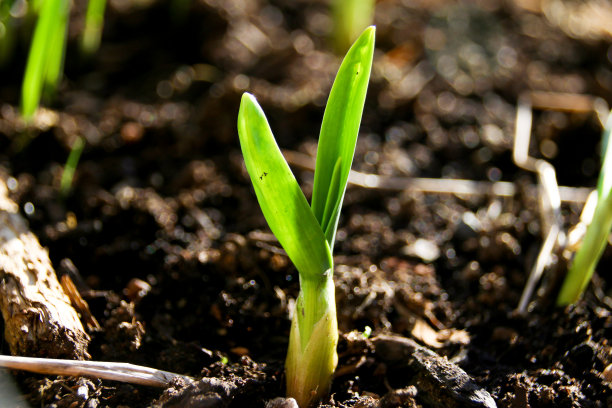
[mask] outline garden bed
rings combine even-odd
[[[13,373],[24,399],[33,406],[167,406],[259,407],[284,393],[283,366],[299,277],[268,228],[258,206],[239,150],[236,120],[241,93],[248,90],[258,98],[306,196],[310,197],[316,142],[326,97],[340,60],[328,43],[330,20],[327,1],[225,1],[205,0],[188,5],[187,13],[170,9],[166,2],[109,1],[101,48],[91,61],[80,61],[74,39],[80,18],[74,17],[65,67],[66,77],[55,97],[27,128],[18,117],[20,84],[27,48],[19,43],[0,87],[0,164],[11,193],[60,275],[69,273],[101,327],[92,331],[88,352],[93,360],[135,363],[207,380],[191,386],[175,384],[166,390],[107,381]],[[518,301],[543,240],[536,176],[511,162],[517,100],[528,91],[553,92],[566,102],[589,96],[612,100],[612,36],[592,20],[562,20],[576,3],[552,1],[474,2],[379,1],[376,8],[377,49],[353,168],[367,181],[369,175],[385,176],[383,184],[348,185],[335,246],[337,299],[340,334],[338,371],[326,407],[479,406],[438,390],[434,382],[400,353],[391,357],[380,349],[382,335],[402,335],[446,358],[503,407],[611,407],[612,324],[609,273],[598,273],[580,301],[566,309],[554,307],[555,275],[567,269],[559,252],[527,314],[516,313]],[[534,110],[531,154],[555,165],[559,184],[576,194],[562,202],[563,228],[577,224],[583,203],[582,187],[595,187],[598,172],[601,126],[595,114],[576,107],[573,111]],[[59,188],[63,165],[77,135],[87,140],[69,195],[63,197]],[[455,193],[430,179],[459,179],[481,182],[475,190]],[[608,271],[612,261],[608,248],[597,271]],[[603,2],[592,2],[602,15],[612,12]]]

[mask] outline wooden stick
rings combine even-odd
[[[6,340],[12,354],[31,356],[62,357],[72,359],[81,359],[88,358],[87,349],[89,339],[77,314],[58,281],[46,251],[33,233],[29,231],[26,222],[19,213],[17,204],[8,197],[8,190],[4,181],[0,180],[0,307],[4,320]]]

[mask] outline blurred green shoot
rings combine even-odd
[[[557,305],[564,306],[574,303],[578,300],[590,281],[595,268],[607,244],[608,237],[612,228],[612,145],[609,141],[612,130],[612,111],[608,117],[602,138],[602,165],[597,186],[597,201],[591,222],[588,226],[581,245],[577,251],[557,299]]]
[[[14,19],[10,16],[12,6],[11,2],[5,1],[0,1],[0,66],[4,66],[9,60],[15,47],[15,24]]]
[[[247,93],[243,95],[238,116],[238,130],[243,157],[261,209],[270,228],[299,272],[300,289],[292,322],[286,363],[287,395],[296,399],[300,407],[307,408],[327,394],[337,363],[336,347],[338,340],[334,286],[332,249],[349,173],[353,158],[371,70],[374,47],[375,27],[370,27],[363,32],[345,56],[332,87],[322,121],[316,160],[312,202],[310,206],[277,145],[264,113],[254,97]]]
[[[186,19],[189,14],[190,8],[192,4],[193,0],[171,0],[169,6],[170,10],[169,10],[172,21],[176,24],[180,24]]]
[[[84,55],[89,56],[96,52],[100,45],[102,35],[104,16],[106,5],[106,0],[89,0],[85,18],[83,32],[81,33],[80,44],[81,51]]]
[[[60,192],[62,196],[66,197],[71,189],[72,183],[77,166],[81,155],[85,145],[84,139],[78,136],[73,143],[68,157],[62,173],[60,184]]]
[[[343,53],[350,47],[353,42],[365,28],[372,24],[373,20],[375,5],[375,0],[332,0],[331,8],[333,23],[333,45],[337,53]]]
[[[38,107],[44,89],[50,93],[54,92],[62,74],[64,56],[66,43],[69,8],[69,0],[45,0],[41,6],[38,19],[35,28],[26,66],[22,88],[21,114],[27,120],[31,119]]]

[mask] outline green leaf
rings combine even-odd
[[[336,219],[337,220],[341,205],[337,200],[341,199],[342,197],[340,189],[345,186],[341,186],[341,182],[340,178],[342,166],[341,167],[342,159],[343,158],[339,157],[334,167],[329,187],[325,209],[322,220],[320,221],[321,225],[325,225],[327,229],[323,229],[328,243],[333,243],[336,231],[335,226],[337,225],[330,221]],[[336,202],[332,202],[332,200],[336,200]]]
[[[340,67],[330,93],[323,118],[317,153],[312,201],[312,210],[326,235],[329,246],[333,248],[334,239],[342,203],[353,158],[371,70],[374,49],[375,27],[369,27],[361,35],[349,50]],[[341,158],[339,172],[336,177],[334,169],[339,159]],[[324,214],[332,214],[327,219]],[[338,183],[333,181],[338,176]]]
[[[330,249],[325,239],[324,234],[295,178],[277,145],[264,113],[254,97],[244,92],[241,102],[238,118],[238,128],[240,143],[247,170],[249,174],[260,206],[270,228],[279,241],[298,270],[302,279],[320,279],[331,270],[333,264]]]

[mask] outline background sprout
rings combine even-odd
[[[260,206],[269,226],[298,270],[300,282],[300,289],[292,322],[286,365],[287,395],[296,399],[301,408],[305,408],[321,398],[328,392],[337,362],[336,346],[338,340],[333,273],[332,250],[341,207],[352,162],[371,69],[374,46],[375,28],[371,27],[363,32],[345,56],[332,87],[322,122],[316,161],[312,208],[308,203],[280,150],[277,145],[262,109],[252,95],[245,93],[242,98],[238,119],[238,131],[244,160]]]
[[[333,36],[334,47],[336,51],[342,53],[350,47],[353,42],[366,27],[372,24],[375,6],[375,0],[332,0]]]
[[[22,88],[21,114],[26,119],[30,119],[37,109],[43,90],[53,93],[61,77],[67,36],[67,26],[69,10],[69,0],[45,0],[42,4],[35,28],[26,66]]]
[[[575,256],[557,299],[557,305],[564,306],[576,302],[588,284],[596,266],[607,244],[608,237],[612,228],[612,148],[609,140],[612,129],[612,112],[608,117],[602,138],[602,154],[603,160],[597,186],[597,201],[591,222],[588,226],[582,243]]]
[[[22,87],[21,114],[27,120],[33,116],[44,93],[53,94],[62,77],[67,38],[68,23],[70,8],[70,0],[46,0],[41,2],[26,65]],[[83,29],[80,40],[81,51],[86,55],[92,55],[99,47],[102,31],[106,0],[89,0]],[[0,29],[0,39],[2,33]]]
[[[0,67],[5,66],[10,59],[15,47],[16,41],[15,25],[14,21],[11,17],[10,13],[12,5],[10,2],[4,1],[0,1]]]
[[[90,55],[96,52],[99,47],[102,35],[105,7],[106,9],[106,0],[89,0],[85,20],[83,31],[81,34],[81,40],[80,44],[81,50],[85,55]]]
[[[78,137],[73,143],[68,157],[62,173],[60,184],[60,192],[65,198],[68,194],[72,185],[73,178],[81,155],[85,144],[83,137]]]

